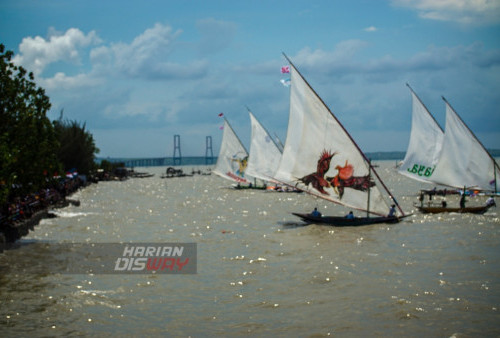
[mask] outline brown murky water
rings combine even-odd
[[[214,175],[167,179],[159,179],[165,168],[147,168],[155,177],[117,182],[103,182],[89,187],[73,196],[81,201],[81,207],[72,206],[58,211],[59,217],[45,220],[23,240],[20,247],[0,254],[0,266],[4,268],[0,280],[0,336],[112,335],[127,336],[211,336],[215,335],[294,336],[430,336],[441,337],[500,336],[500,220],[497,207],[484,215],[443,214],[427,216],[417,212],[404,222],[353,228],[338,228],[315,225],[304,226],[290,212],[306,212],[318,206],[323,214],[342,215],[349,210],[304,194],[267,192],[256,190],[238,191],[226,188],[231,184]],[[86,275],[44,273],[34,267],[37,262],[52,262],[48,253],[35,244],[41,242],[67,243],[154,242],[196,242],[198,252],[198,273],[193,275]],[[380,162],[379,173],[407,212],[412,211],[418,189],[423,186],[397,174],[392,161]],[[468,203],[483,203],[486,198],[478,197]],[[448,205],[458,203],[458,199],[448,198]]]

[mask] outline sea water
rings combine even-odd
[[[15,248],[0,254],[0,332],[2,337],[28,336],[215,336],[373,336],[496,337],[500,335],[500,227],[499,208],[493,208],[484,215],[452,214],[424,215],[414,208],[419,188],[433,188],[397,174],[393,161],[380,161],[377,171],[407,213],[415,213],[401,223],[339,228],[321,225],[305,225],[290,212],[310,212],[315,206],[325,215],[345,215],[349,210],[305,194],[268,192],[261,190],[234,190],[230,183],[215,175],[160,179],[165,168],[144,168],[156,176],[94,184],[72,195],[82,204],[54,211],[58,217],[44,220]],[[63,274],[47,272],[36,267],[44,264],[67,265],[75,262],[58,258],[37,243],[125,243],[197,243],[197,272],[193,274]],[[470,197],[468,205],[483,204],[487,197]],[[458,196],[447,197],[448,206],[458,205]]]

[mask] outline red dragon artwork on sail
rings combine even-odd
[[[317,190],[323,194],[330,195],[323,189],[330,186],[330,184],[324,177],[330,168],[330,164],[331,160],[336,153],[331,153],[328,151],[324,150],[321,154],[319,159],[317,163],[317,168],[316,172],[310,174],[299,179],[301,181],[306,185],[310,184]]]
[[[334,189],[338,194],[341,200],[344,193],[344,188],[350,188],[361,191],[367,191],[371,187],[376,184],[371,180],[369,175],[361,176],[353,176],[354,172],[354,167],[346,161],[344,167],[340,167],[338,164],[335,168],[339,173],[335,176],[326,178]]]
[[[317,164],[317,171],[298,179],[306,185],[311,184],[313,188],[314,188],[323,194],[329,195],[329,193],[323,189],[331,186],[339,196],[340,200],[342,198],[346,187],[361,191],[366,191],[376,184],[371,180],[369,175],[361,176],[354,176],[354,166],[346,161],[344,166],[337,165],[335,168],[338,172],[336,176],[332,177],[324,177],[330,168],[330,164],[331,160],[336,153],[337,152],[332,153],[328,151],[324,150],[321,154]]]

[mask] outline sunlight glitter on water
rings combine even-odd
[[[415,194],[421,186],[394,173],[393,162],[381,162],[379,173],[400,201],[404,210],[416,213],[404,222],[355,228],[335,228],[317,225],[304,226],[291,212],[308,212],[316,206],[325,214],[344,215],[345,208],[305,195],[229,189],[231,184],[215,176],[198,176],[169,179],[158,178],[165,168],[148,168],[143,171],[156,171],[155,177],[117,182],[102,182],[77,193],[82,205],[60,209],[61,217],[44,220],[24,239],[20,248],[0,255],[0,294],[1,300],[0,323],[9,335],[27,335],[36,327],[39,335],[103,335],[109,332],[118,335],[248,335],[282,335],[303,336],[332,334],[353,336],[366,335],[401,336],[410,333],[420,336],[474,335],[481,332],[494,337],[500,334],[497,324],[500,299],[500,222],[496,208],[484,215],[423,215],[414,210]],[[44,242],[196,242],[198,246],[198,273],[194,275],[164,276],[146,275],[54,275],[29,272],[32,261],[44,261],[60,264],[31,243]]]

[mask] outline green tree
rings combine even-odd
[[[60,118],[53,123],[60,146],[57,153],[59,159],[63,165],[65,170],[77,169],[80,174],[88,174],[93,172],[96,170],[97,166],[95,162],[95,156],[99,151],[95,144],[92,134],[85,130],[86,129],[85,122],[81,125],[76,121],[62,120],[63,113],[61,112]]]
[[[13,51],[5,51],[4,45],[0,43],[0,195],[0,203],[4,203],[10,194],[14,193],[13,186],[17,189],[16,193],[21,194],[37,190],[46,184],[47,178],[60,168],[55,151],[58,147],[58,143],[54,133],[54,129],[46,114],[51,106],[49,99],[44,90],[36,85],[33,73],[28,73],[23,67],[15,65],[11,60],[13,55]]]
[[[111,162],[105,159],[103,159],[98,167],[104,170],[104,172],[111,173],[113,173],[114,172],[116,168],[123,167],[125,167],[125,163],[123,162]]]

